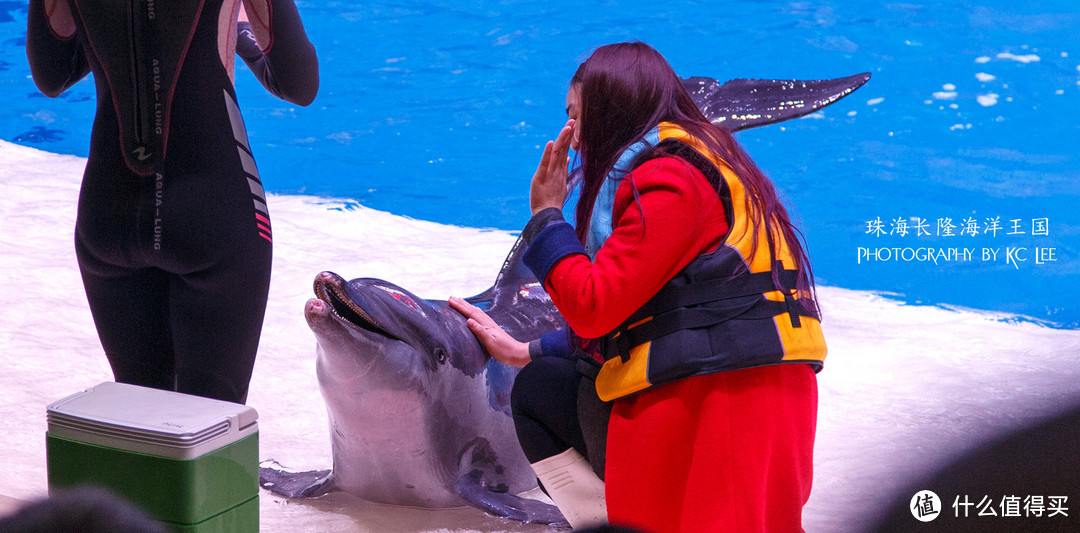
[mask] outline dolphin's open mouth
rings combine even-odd
[[[391,334],[377,322],[373,316],[358,305],[343,287],[344,280],[335,274],[324,272],[317,277],[314,286],[314,290],[316,297],[326,303],[334,314],[341,320],[361,329],[387,337],[398,340],[397,336]]]

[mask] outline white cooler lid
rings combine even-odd
[[[240,404],[185,394],[114,382],[105,382],[50,404],[47,408],[48,434],[58,437],[129,451],[178,459],[192,459],[230,444],[257,432],[257,412],[253,408]]]

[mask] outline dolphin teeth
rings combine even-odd
[[[335,316],[356,327],[376,333],[383,336],[399,340],[378,324],[373,317],[357,304],[335,284],[323,282],[317,283],[315,288],[316,296],[327,304]]]

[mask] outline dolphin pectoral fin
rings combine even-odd
[[[527,479],[521,479],[517,485],[526,486],[525,480],[534,480],[535,476],[530,467],[510,476],[504,465],[499,462],[498,454],[486,438],[478,437],[465,446],[460,453],[461,464],[458,472],[462,473],[453,484],[453,491],[470,504],[492,515],[528,523],[548,524],[556,528],[569,529],[570,526],[556,506],[536,499],[521,497],[511,493],[507,482],[510,477],[527,475]]]
[[[560,529],[569,529],[569,524],[555,506],[538,500],[518,496],[503,492],[495,492],[483,484],[483,473],[478,469],[469,472],[461,476],[454,485],[454,490],[464,499],[472,505],[496,516],[503,517],[527,523],[547,524]]]
[[[306,497],[314,497],[322,495],[332,490],[332,482],[331,470],[318,470],[298,472],[289,471],[273,460],[269,460],[260,465],[259,472],[259,482],[261,486],[275,494],[289,498]],[[275,466],[263,466],[268,463]]]

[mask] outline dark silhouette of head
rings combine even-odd
[[[107,532],[166,533],[168,529],[126,500],[103,488],[83,486],[56,491],[48,498],[28,504],[12,515],[0,519],[0,533],[102,533]]]

